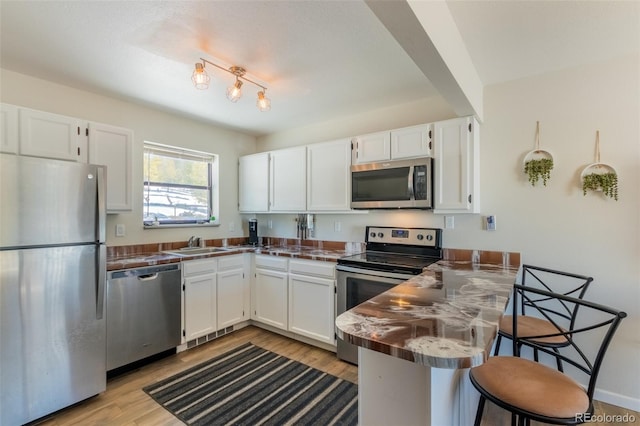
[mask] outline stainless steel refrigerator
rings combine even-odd
[[[106,387],[105,301],[106,258],[105,235],[105,167],[71,162],[0,154],[0,425],[13,425],[25,423],[102,392]]]

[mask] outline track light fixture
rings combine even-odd
[[[246,77],[245,78],[246,70],[238,66],[232,66],[228,69],[200,57],[202,62],[196,63],[192,76],[192,80],[196,88],[203,90],[209,87],[210,78],[205,69],[206,63],[236,76],[235,84],[227,88],[226,95],[231,102],[237,102],[242,95],[242,89],[243,82],[248,82],[257,86],[261,89],[257,93],[258,98],[256,104],[258,108],[261,112],[269,111],[271,107],[271,101],[265,95],[267,88],[260,84]]]

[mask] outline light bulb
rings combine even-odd
[[[269,111],[271,108],[271,102],[269,98],[266,98],[264,91],[259,91],[258,94],[258,99],[256,103],[257,106],[260,111],[263,112]]]
[[[203,90],[209,87],[210,78],[204,68],[203,63],[196,63],[195,68],[192,74],[192,81],[197,89]]]
[[[238,79],[236,79],[236,81],[234,85],[229,87],[227,90],[226,95],[228,99],[232,102],[236,102],[240,98],[242,94],[241,87],[243,83]]]

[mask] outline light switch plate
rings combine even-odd
[[[123,224],[116,224],[116,228],[115,233],[116,237],[124,237],[125,235],[125,225]]]
[[[495,231],[496,229],[496,217],[493,215],[491,215],[486,217],[486,229],[489,231]]]

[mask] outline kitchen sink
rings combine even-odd
[[[166,253],[181,256],[189,256],[203,254],[207,254],[219,252],[224,252],[229,250],[228,248],[218,247],[194,247],[190,248],[185,246],[184,248],[173,250],[167,250],[162,252]]]

